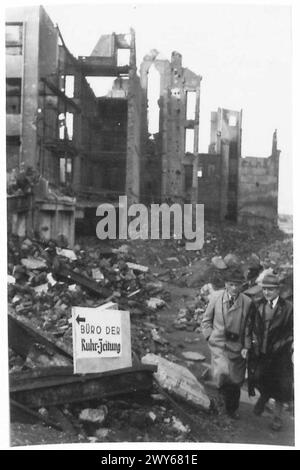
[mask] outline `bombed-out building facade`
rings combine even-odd
[[[101,36],[90,55],[74,57],[68,49],[58,28],[52,22],[42,6],[7,9],[6,24],[6,130],[8,205],[8,229],[19,236],[36,232],[46,238],[54,238],[62,233],[73,244],[76,224],[85,226],[95,217],[97,205],[106,202],[118,206],[119,196],[126,195],[129,203],[204,203],[206,220],[218,221],[229,220],[250,224],[277,225],[279,155],[275,131],[273,137],[271,156],[267,158],[241,157],[242,111],[219,109],[211,113],[211,135],[208,153],[198,153],[201,76],[184,67],[181,54],[173,51],[170,60],[154,49],[144,57],[138,72],[136,61],[135,33],[133,29],[127,34],[114,33]],[[112,83],[111,89],[99,96],[90,85],[92,79],[109,79]]]

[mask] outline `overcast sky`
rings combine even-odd
[[[292,121],[291,110],[292,101],[291,78],[291,8],[286,5],[245,5],[241,4],[229,5],[215,5],[196,3],[179,3],[175,5],[168,3],[139,3],[105,4],[57,5],[46,1],[43,5],[54,23],[58,24],[67,46],[75,56],[90,55],[101,34],[114,32],[127,33],[131,25],[136,30],[137,63],[138,69],[145,54],[153,48],[157,49],[169,59],[173,50],[179,51],[183,56],[183,65],[202,75],[200,115],[200,133],[199,152],[207,152],[210,133],[210,112],[220,107],[236,110],[243,109],[243,126],[242,155],[268,157],[271,151],[273,129],[278,128],[278,145],[281,150],[279,205],[279,213],[292,213],[292,199],[291,182],[292,168],[291,125]]]

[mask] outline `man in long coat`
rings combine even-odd
[[[240,292],[245,279],[241,270],[236,268],[227,271],[225,277],[225,289],[218,292],[211,300],[203,317],[202,324],[202,331],[204,336],[208,342],[211,352],[213,378],[219,390],[223,396],[226,410],[229,415],[234,419],[238,419],[238,412],[240,396],[240,389],[245,379],[246,361],[247,352],[251,345],[250,338],[245,335],[245,331],[246,321],[254,306],[251,299],[247,296]]]
[[[266,404],[270,398],[275,399],[275,411],[273,420],[271,426],[273,430],[277,431],[281,429],[282,425],[282,416],[283,404],[293,399],[293,365],[292,361],[293,347],[293,308],[290,302],[280,297],[280,285],[278,277],[273,274],[266,274],[262,281],[262,287],[264,298],[257,304],[257,308],[253,316],[250,318],[246,327],[247,334],[251,339],[251,348],[248,359],[248,378],[249,394],[254,396],[256,387],[259,390],[260,396],[254,408],[254,412],[257,416],[262,414]]]

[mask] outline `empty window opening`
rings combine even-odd
[[[9,114],[20,114],[21,110],[21,79],[19,78],[10,78],[6,79],[6,113]]]
[[[86,79],[88,83],[93,91],[96,97],[101,97],[110,96],[116,77],[100,77],[86,76]]]
[[[60,158],[59,162],[60,168],[60,183],[72,183],[72,171],[73,167],[71,158],[61,157]]]
[[[65,134],[66,126],[65,119],[65,115],[66,114],[62,113],[58,115],[59,125],[59,139],[63,140],[64,138],[65,140]]]
[[[195,120],[196,108],[196,92],[194,91],[190,91],[186,92],[186,119],[189,120]]]
[[[73,114],[68,112],[66,114],[66,119],[67,135],[69,140],[72,140],[73,136]]]
[[[123,77],[119,76],[121,77],[116,78],[113,83],[112,88],[107,94],[106,96],[108,97],[117,98],[126,98],[128,95],[128,90],[129,82],[127,77]]]
[[[74,97],[74,76],[72,75],[66,75],[65,78],[65,93],[67,97],[72,98]]]
[[[231,127],[235,127],[237,124],[237,117],[234,115],[230,115],[229,118],[229,126]]]
[[[5,31],[6,43],[6,53],[10,55],[21,55],[22,53],[23,32],[23,28],[22,23],[9,23],[7,24],[6,25]]]
[[[185,134],[185,153],[194,153],[194,129],[186,129]]]
[[[188,191],[191,189],[193,180],[193,165],[185,165],[185,190]]]
[[[130,61],[130,49],[117,49],[117,66],[120,67],[124,66],[129,65]]]
[[[6,136],[6,147],[7,167],[7,171],[11,171],[13,169],[18,167],[19,165],[20,153],[20,136]]]
[[[149,134],[155,134],[159,132],[159,124],[160,110],[159,106],[160,90],[160,74],[153,64],[152,64],[148,72],[148,85],[147,89],[148,109],[148,130]]]

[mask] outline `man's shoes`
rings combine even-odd
[[[261,416],[264,411],[266,402],[261,396],[256,403],[253,409],[253,413],[257,416]]]
[[[271,428],[272,430],[277,432],[281,430],[282,428],[283,422],[282,424],[282,419],[278,417],[274,417],[272,422],[271,424]]]
[[[228,416],[232,419],[234,420],[238,420],[240,419],[240,415],[237,410],[232,412],[227,412]]]

